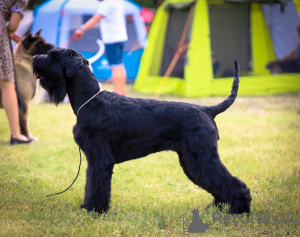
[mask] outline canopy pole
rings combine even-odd
[[[189,11],[188,15],[181,37],[178,48],[168,68],[167,69],[165,74],[162,79],[160,84],[154,97],[156,99],[158,99],[160,94],[161,94],[161,91],[167,80],[169,78],[173,71],[181,55],[188,47],[189,43],[187,42],[185,42],[188,32],[192,19],[192,15],[194,7],[193,5],[192,5]]]

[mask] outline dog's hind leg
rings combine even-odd
[[[180,163],[183,169],[186,174],[195,184],[204,189],[213,195],[215,199],[213,204],[219,205],[217,204],[230,203],[230,213],[249,213],[250,209],[250,204],[251,200],[250,191],[246,185],[236,177],[233,177],[219,159],[217,151],[212,151],[210,156],[206,156],[205,151],[197,153],[193,152],[192,156],[190,152],[182,153],[178,153],[179,155]]]
[[[19,111],[19,121],[21,135],[22,133],[23,135],[28,137],[32,137],[32,135],[29,128],[29,121],[28,114],[29,106],[25,103],[26,112],[24,113],[20,108]]]
[[[105,148],[101,150],[91,146],[89,151],[85,152],[88,162],[88,166],[86,172],[86,181],[84,203],[80,206],[90,211],[95,211],[99,213],[104,213],[108,211],[111,194],[111,182],[113,171],[114,164],[112,155]]]

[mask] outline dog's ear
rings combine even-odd
[[[23,36],[23,40],[22,42],[23,46],[26,50],[30,49],[31,45],[33,41],[33,38],[31,33],[28,33],[24,38]]]
[[[80,68],[84,66],[84,64],[88,64],[85,62],[88,61],[79,54],[77,53],[75,54],[70,56],[70,57],[67,64],[66,73],[67,77],[72,77]]]
[[[35,33],[35,35],[39,36],[42,30],[41,28],[40,30]]]
[[[32,34],[30,33],[28,33],[23,40],[28,40],[32,38]]]

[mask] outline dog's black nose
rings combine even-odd
[[[38,55],[36,55],[31,58],[34,60],[35,60],[37,56]]]

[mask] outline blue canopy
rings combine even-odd
[[[95,55],[100,50],[96,40],[101,38],[99,26],[97,26],[85,33],[82,39],[78,40],[74,40],[71,38],[75,30],[78,28],[92,16],[97,10],[99,6],[99,2],[96,0],[87,0],[83,1],[79,0],[53,0],[51,1],[46,1],[34,10],[34,14],[35,18],[32,27],[31,32],[35,32],[42,28],[41,36],[45,38],[47,42],[51,43],[57,46],[75,49],[79,51],[88,59]],[[137,74],[142,53],[145,46],[147,34],[144,23],[140,15],[141,6],[128,0],[124,0],[124,6],[128,36],[128,40],[125,44],[123,55],[124,63],[129,81],[134,80]],[[92,64],[93,72],[95,76],[98,80],[103,81],[107,79],[112,75],[105,55],[102,55],[96,62]]]

